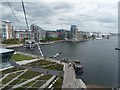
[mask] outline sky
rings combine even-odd
[[[24,0],[24,3],[26,11],[29,26],[32,24],[36,24],[43,28],[43,29],[48,30],[64,29],[68,29],[69,30],[71,25],[77,25],[79,29],[79,31],[96,32],[118,32],[118,0],[38,0],[32,0],[28,2],[28,0]],[[10,20],[12,24],[13,25],[14,25],[16,29],[21,29],[15,17],[12,12],[7,3],[7,1],[9,2],[12,8],[20,23],[22,27],[22,29],[27,28],[26,25],[24,17],[24,15],[22,7],[21,0],[16,1],[12,2],[12,0],[8,0],[3,2],[2,3],[2,20]]]

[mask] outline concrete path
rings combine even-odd
[[[52,76],[49,80],[40,87],[40,89],[37,90],[41,90],[41,88],[46,88],[55,78],[57,76]]]
[[[24,70],[24,72],[23,72],[14,78],[6,84],[1,87],[0,90],[4,88],[14,81],[15,80],[17,79],[27,71],[28,70]]]
[[[65,64],[64,78],[62,88],[76,88],[76,82],[74,81],[76,81],[75,77],[74,68],[73,67],[69,67],[68,69],[68,63]]]
[[[27,60],[16,62],[17,63],[20,65],[24,65],[30,63],[37,61],[39,60],[37,59],[33,59],[31,60]]]
[[[79,88],[79,90],[83,90],[80,88],[86,88],[85,84],[83,83],[81,79],[76,79],[75,71],[74,70],[73,66],[69,66],[68,63],[66,63],[64,69],[65,69],[64,73],[64,77],[62,87],[62,89],[69,88],[71,88],[77,90],[75,89]]]

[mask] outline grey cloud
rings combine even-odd
[[[68,2],[64,3],[59,3],[54,6],[53,7],[54,10],[68,10],[68,11],[73,8],[72,4],[70,3],[66,3]]]
[[[112,16],[114,15],[110,15],[103,13],[96,13],[98,9],[99,12],[99,8],[93,9],[95,11],[90,12],[88,8],[88,11],[84,13],[81,13],[82,11],[84,12],[84,8],[81,9],[83,10],[79,10],[79,8],[77,6],[78,4],[75,5],[69,2],[55,2],[51,3],[47,2],[48,3],[42,2],[24,2],[27,15],[29,25],[34,23],[39,25],[48,26],[52,28],[52,27],[56,27],[56,29],[62,25],[67,26],[65,27],[72,25],[70,24],[74,24],[78,25],[78,27],[82,28],[86,28],[86,31],[88,31],[94,27],[94,29],[98,30],[98,27],[101,27],[101,30],[107,28],[106,30],[111,29],[115,29],[118,27],[116,26],[117,22],[116,17]],[[23,11],[22,9],[21,2],[13,2],[11,3],[10,3],[12,7],[18,16],[17,16],[20,22],[23,27],[27,27],[26,26],[24,18],[24,13],[22,16]],[[19,27],[15,19],[15,18],[12,13],[10,14],[2,15],[4,16],[3,19],[10,19],[12,23],[14,23],[15,26]],[[7,4],[8,3],[3,3],[4,9],[9,8]],[[95,26],[96,21],[98,24],[102,26]],[[110,7],[109,4],[108,6],[104,6],[103,10],[106,7]],[[109,24],[103,24],[105,23],[111,23]],[[90,25],[92,25],[92,28],[90,28]],[[88,23],[86,25],[86,22],[90,22]],[[88,7],[86,6],[84,7],[86,7],[85,9]],[[75,9],[76,7],[77,9],[77,10]],[[57,26],[52,26],[55,25]],[[46,28],[48,27],[43,27]],[[102,7],[101,8],[102,10]],[[100,14],[102,15],[99,15]]]

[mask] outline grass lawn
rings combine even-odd
[[[49,74],[47,74],[45,75],[40,77],[36,80],[47,80],[51,78],[53,76]]]
[[[46,82],[44,81],[38,81],[31,86],[32,87],[40,87]]]
[[[35,82],[37,81],[35,80],[33,81],[32,81],[22,86],[30,87],[29,86],[31,85]]]
[[[13,89],[15,90],[38,90],[38,88],[29,88],[27,89],[27,87],[21,87]]]
[[[24,82],[28,80],[22,79],[21,79],[17,84],[23,83]]]
[[[17,84],[17,83],[21,81],[21,79],[17,79],[15,80],[8,85],[12,85],[10,86],[15,85]]]
[[[60,77],[58,79],[53,86],[54,86],[55,89],[53,90],[61,90],[63,79],[64,78]]]
[[[17,72],[19,73],[14,73],[7,76],[7,77],[2,80],[2,84],[6,84],[10,81],[21,73],[22,72]]]
[[[29,56],[18,54],[13,54],[13,57],[12,55],[11,60],[20,61],[27,60],[36,59],[34,58]]]
[[[30,66],[34,66],[41,67],[45,65],[54,64],[56,63],[54,62],[44,60],[40,60],[35,62],[33,62],[25,65]]]
[[[44,66],[45,69],[56,70],[63,70],[63,65],[59,64],[56,64],[51,66],[45,67]]]
[[[5,74],[17,71],[22,70],[23,70],[25,69],[14,67],[6,70],[4,70],[2,72],[2,74]]]
[[[22,79],[29,79],[41,74],[41,73],[30,70],[28,70],[28,71],[23,74],[23,75],[18,78]]]

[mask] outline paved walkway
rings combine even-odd
[[[49,80],[40,87],[40,89],[41,90],[41,88],[45,88],[54,80],[56,76],[52,76]]]
[[[76,90],[78,87],[79,89],[80,90],[82,88],[86,88],[85,84],[83,83],[81,79],[76,79],[75,71],[74,70],[73,66],[68,66],[68,63],[66,63],[65,66],[64,77],[62,87],[63,89],[68,88],[72,88]]]
[[[76,85],[75,79],[76,81],[74,71],[73,67],[68,67],[68,63],[65,64],[64,78],[62,88],[76,88],[76,86],[75,83]]]

